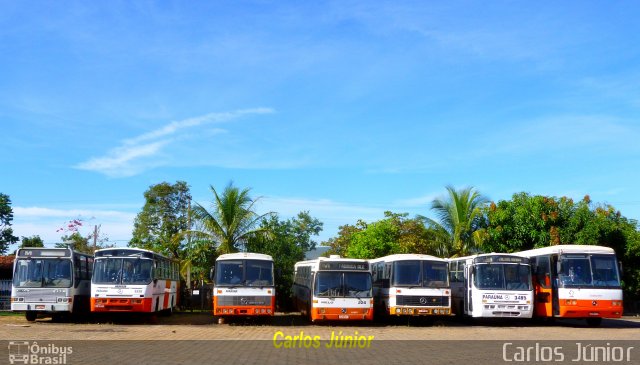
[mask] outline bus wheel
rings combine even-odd
[[[591,317],[586,319],[587,325],[591,327],[596,327],[600,326],[602,322],[602,318],[600,317]]]
[[[37,317],[37,313],[33,311],[28,311],[25,313],[25,317],[27,321],[31,322],[35,321]]]

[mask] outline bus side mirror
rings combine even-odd
[[[623,268],[622,261],[618,261],[618,265],[619,271],[620,276],[623,276],[624,273]]]
[[[215,269],[213,266],[210,270],[209,274],[209,278],[212,282],[214,279],[214,275]]]

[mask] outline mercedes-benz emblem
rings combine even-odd
[[[240,302],[242,305],[246,305],[248,301],[247,300],[246,298],[242,298],[241,297]]]
[[[346,308],[342,308],[341,311],[343,314],[346,313],[347,309]]]
[[[505,295],[505,300],[510,300],[510,296],[509,295]]]
[[[592,301],[592,305],[595,306],[597,306],[597,301],[593,300],[595,301]]]
[[[426,305],[427,303],[427,299],[424,297],[420,297],[419,301],[421,305]]]

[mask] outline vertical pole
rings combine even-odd
[[[189,233],[187,236],[187,255],[188,261],[186,275],[186,283],[187,289],[191,289],[191,237]],[[187,214],[188,222],[188,230],[192,229],[191,228],[191,199],[189,199],[188,204],[188,210]]]
[[[97,225],[96,225],[94,225],[93,245],[93,252],[95,253],[97,246],[98,227]]]

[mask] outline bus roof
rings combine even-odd
[[[522,257],[521,255],[514,253],[498,253],[492,252],[494,253],[484,253],[461,257],[448,258],[447,261],[456,261],[474,259],[480,258],[495,257],[501,256],[512,257]]]
[[[571,244],[567,245],[557,245],[540,248],[518,252],[517,254],[522,256],[529,257],[551,254],[576,253],[601,254],[615,254],[615,252],[612,248],[608,247],[593,245],[574,245]]]
[[[393,254],[386,256],[369,260],[369,262],[374,263],[385,261],[383,262],[392,261],[420,260],[441,261],[443,262],[448,260],[441,258],[435,256],[423,254]]]
[[[316,270],[321,269],[320,263],[345,263],[364,264],[363,268],[366,266],[368,271],[368,261],[363,259],[347,258],[343,258],[336,255],[332,255],[331,257],[320,257],[316,259],[312,260],[301,261],[297,262],[294,266],[296,269],[301,266],[311,266],[312,270]],[[359,268],[355,270],[360,270]]]
[[[272,256],[264,254],[257,253],[243,252],[239,252],[237,253],[223,254],[219,256],[215,261],[230,260],[247,259],[258,260],[262,260],[273,261]]]
[[[109,256],[109,252],[114,252],[116,256],[120,256],[117,251],[127,252],[131,252],[125,256],[128,256],[136,252],[141,253],[145,253],[151,255],[147,258],[151,258],[153,256],[159,257],[171,260],[175,260],[165,256],[161,254],[150,250],[134,247],[114,247],[101,249],[95,251],[95,257],[102,256],[102,257]]]
[[[66,257],[70,257],[73,255],[78,255],[93,256],[90,254],[77,251],[73,250],[70,248],[55,248],[33,247],[26,247],[24,248],[20,248],[16,250],[16,257]]]

